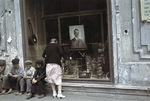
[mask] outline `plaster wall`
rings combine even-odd
[[[0,31],[1,35],[0,50],[0,59],[6,60],[6,73],[8,72],[12,64],[11,61],[13,59],[16,57],[20,59],[20,64],[23,68],[23,52],[22,47],[23,49],[22,40],[22,33],[20,13],[20,1],[18,0],[0,0]]]
[[[150,65],[149,48],[150,44],[149,42],[150,38],[149,36],[150,28],[149,30],[150,24],[150,23],[141,21],[140,4],[140,0],[111,0],[112,6],[112,25],[113,29],[112,30],[113,46],[114,72],[114,76],[115,84],[118,85],[122,85],[141,86],[148,86],[150,83]]]

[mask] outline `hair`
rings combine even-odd
[[[5,66],[6,64],[6,60],[0,60],[0,66]]]
[[[50,42],[53,43],[58,43],[57,39],[56,38],[52,38]]]
[[[38,60],[34,62],[36,63],[34,64],[40,64],[42,67],[44,64],[43,60]]]
[[[74,32],[77,31],[79,31],[79,29],[75,29]]]
[[[11,61],[13,65],[18,64],[19,64],[19,60],[20,59],[16,58]]]

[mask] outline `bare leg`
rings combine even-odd
[[[62,94],[62,86],[60,85],[58,85],[58,94]]]
[[[57,94],[58,99],[63,98],[65,98],[64,94],[63,96],[62,93],[62,86],[60,85],[58,85],[58,96]]]
[[[52,82],[51,86],[53,93],[53,98],[55,98],[57,94],[56,91],[55,84],[53,83]]]

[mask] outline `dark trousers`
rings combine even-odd
[[[0,93],[2,90],[2,81],[0,77]]]
[[[32,84],[31,89],[31,93],[34,94],[38,94],[36,93],[41,94],[45,94],[45,83],[42,79],[41,81],[36,82],[38,83]]]
[[[26,79],[22,78],[20,81],[20,90],[21,92],[26,91],[27,92],[31,92],[31,87],[32,83],[31,85],[32,79]],[[26,90],[23,89],[26,88]]]
[[[19,87],[20,89],[19,85],[20,87],[19,83],[22,77],[20,76],[16,77],[16,78],[9,76],[8,76],[4,78],[3,81],[3,88],[6,89],[13,89],[15,86],[15,89],[19,91]]]

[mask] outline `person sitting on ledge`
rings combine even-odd
[[[6,66],[6,61],[4,60],[0,60],[0,94],[2,91],[2,82],[4,81],[2,81],[4,74],[4,73]]]
[[[18,92],[15,94],[19,93],[19,83],[24,74],[24,70],[23,67],[19,66],[19,60],[20,59],[16,58],[12,60],[12,65],[13,65],[10,71],[7,75],[7,77],[6,75],[3,79],[3,82],[2,87],[5,89],[1,92],[4,94],[4,93],[8,94],[12,93],[12,90],[15,85],[15,88]],[[8,92],[5,91],[8,89]]]
[[[30,95],[28,95],[26,99],[29,99],[35,96],[33,95],[39,93],[40,94],[39,98],[42,98],[46,96],[45,89],[45,84],[46,82],[44,80],[46,76],[45,67],[43,66],[44,64],[42,60],[38,60],[34,63],[36,64],[35,68],[36,66],[36,70],[32,80],[32,83]],[[37,93],[37,88],[36,90],[37,86],[39,88],[38,91]]]
[[[20,94],[18,95],[22,95],[26,90],[27,95],[29,95],[31,90],[31,87],[32,83],[31,83],[33,76],[35,72],[35,68],[33,67],[32,66],[32,61],[31,60],[27,60],[26,59],[25,64],[24,76],[20,81]],[[25,87],[26,89],[27,90],[24,89]]]

